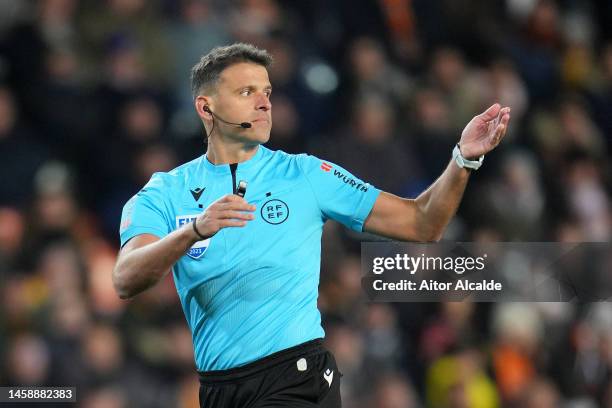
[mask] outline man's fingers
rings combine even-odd
[[[241,227],[245,226],[247,222],[243,220],[221,219],[223,220],[219,220],[219,226],[220,228],[231,227]]]
[[[250,220],[254,219],[254,215],[249,213],[239,212],[241,211],[224,210],[226,211],[222,211],[218,212],[217,217],[220,219],[233,219],[246,220]]]
[[[494,126],[494,130],[491,135],[488,142],[493,147],[497,146],[501,141],[505,134],[507,129],[508,123],[510,119],[510,107],[505,107],[500,110],[498,116],[495,121],[491,122]]]
[[[501,106],[497,103],[495,103],[485,111],[479,115],[477,116],[481,119],[487,122],[492,120],[496,118],[498,115],[500,111]]]
[[[506,109],[501,118],[501,123],[507,126],[508,123],[510,119],[510,108],[506,108]]]
[[[502,119],[502,123],[499,124],[496,129],[492,138],[491,142],[492,146],[496,146],[500,143],[504,136],[506,132],[508,120],[506,118],[505,122],[503,118]]]
[[[228,194],[228,195],[223,196],[219,199],[216,201],[219,203],[224,203],[228,202],[233,201],[232,194]]]
[[[239,196],[235,194],[227,194],[217,201],[220,202],[226,202],[224,203],[231,202],[245,202],[244,198]]]
[[[242,197],[235,194],[227,194],[215,202],[220,203],[247,203],[247,201]]]
[[[217,209],[220,211],[230,210],[237,211],[253,211],[257,208],[253,205],[248,204],[245,200],[238,196],[242,201],[235,201],[223,203],[220,203]]]
[[[504,120],[505,117],[506,119],[506,124],[508,119],[509,121],[510,107],[505,107],[501,109],[500,109],[499,113],[495,121],[495,124],[496,126]]]
[[[216,210],[226,210],[249,211],[255,211],[255,206],[249,204],[244,198],[233,194],[229,194],[219,199],[210,206],[211,209]]]

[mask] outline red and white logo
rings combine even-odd
[[[322,170],[326,172],[329,172],[332,168],[333,167],[329,164],[325,162],[322,162],[321,167]]]

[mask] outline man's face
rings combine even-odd
[[[210,109],[224,120],[235,123],[250,122],[252,126],[247,129],[231,126],[215,120],[215,127],[222,129],[223,136],[240,142],[251,142],[255,144],[265,143],[269,140],[272,123],[270,96],[272,89],[266,68],[255,63],[239,63],[230,66],[222,72],[214,94],[210,98]]]

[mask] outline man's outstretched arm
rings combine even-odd
[[[470,170],[460,167],[452,160],[439,178],[425,191],[415,199],[405,199],[383,191],[377,199],[371,212],[364,224],[364,231],[370,232],[397,240],[427,242],[440,240],[446,227],[456,212],[466,187],[469,176]],[[483,113],[473,118],[464,129],[459,144],[462,155],[467,159],[474,160],[494,149],[501,141],[505,134],[510,117],[510,108],[495,104]]]

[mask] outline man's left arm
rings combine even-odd
[[[372,209],[364,224],[364,231],[370,232],[397,240],[427,242],[440,240],[446,227],[456,212],[466,187],[469,176],[471,170],[459,167],[453,158],[439,178],[425,191],[415,199],[405,199],[383,191],[378,197]],[[473,161],[492,150],[500,143],[505,134],[510,117],[510,108],[495,104],[482,113],[474,117],[464,129],[458,145],[462,156],[468,160]]]

